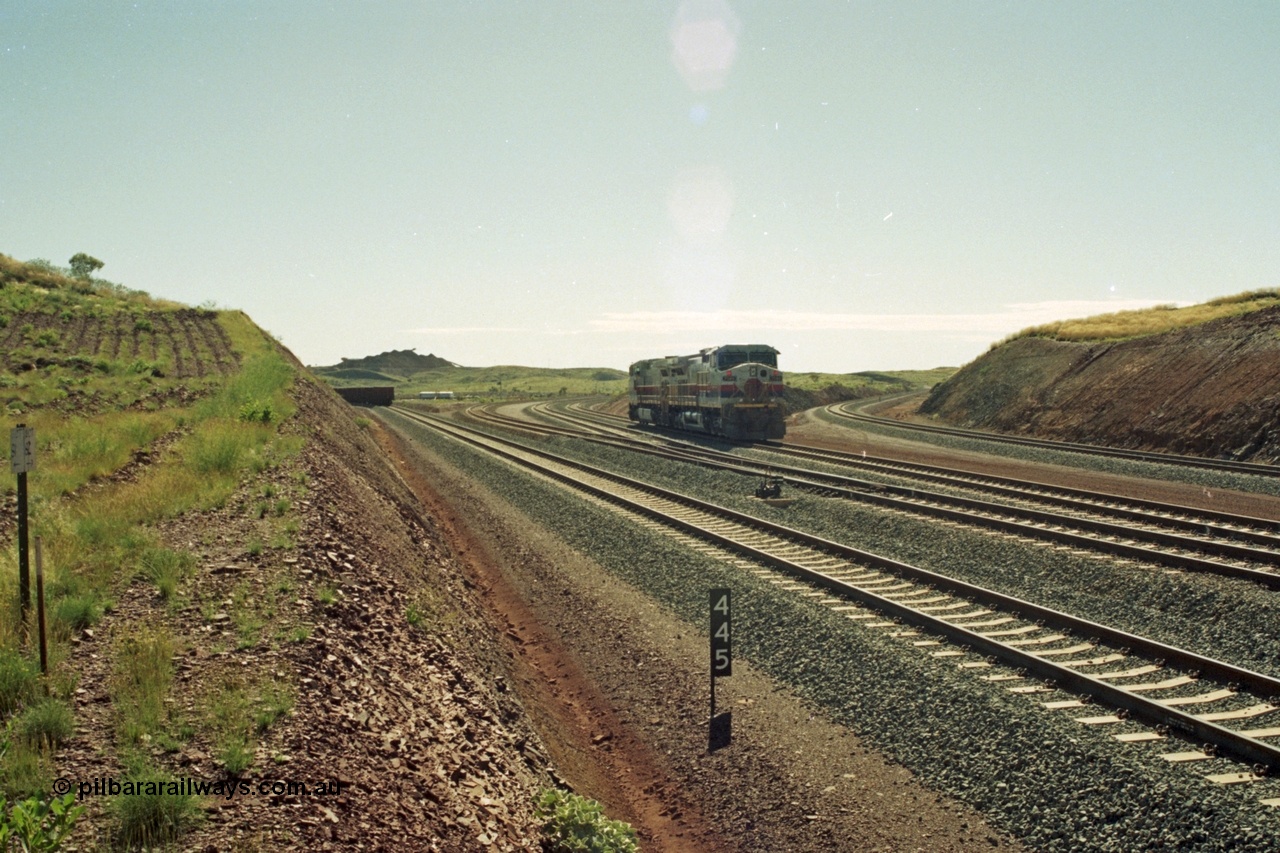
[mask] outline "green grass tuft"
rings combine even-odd
[[[15,650],[6,648],[0,650],[0,715],[11,715],[32,701],[38,693],[38,667]]]
[[[74,731],[74,722],[70,708],[62,701],[47,697],[29,706],[16,721],[15,729],[18,736],[23,742],[37,749],[56,749],[71,737]]]
[[[199,802],[196,797],[179,793],[176,779],[153,768],[143,768],[131,774],[126,781],[135,785],[135,794],[115,796],[109,803],[108,808],[116,824],[116,843],[127,849],[135,848],[152,849],[169,844],[185,829],[196,821],[199,814]]]

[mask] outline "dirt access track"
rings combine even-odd
[[[635,825],[645,851],[1012,850],[1018,846],[987,826],[980,813],[932,791],[906,770],[863,746],[849,730],[833,723],[741,660],[717,689],[719,710],[732,709],[732,743],[713,752],[708,746],[708,690],[706,629],[683,622],[528,519],[516,508],[407,436],[381,424],[375,431],[377,441],[433,521],[500,649],[503,669],[565,786],[604,803],[607,814]]]

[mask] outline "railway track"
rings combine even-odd
[[[636,480],[469,427],[397,408],[392,412],[571,489],[642,524],[667,533],[698,549],[722,551],[731,562],[774,583],[780,590],[811,598],[869,630],[884,630],[923,653],[945,659],[999,687],[1035,698],[1056,687],[1076,694],[1074,698],[1042,703],[1047,710],[1071,712],[1082,725],[1126,728],[1114,738],[1127,743],[1183,738],[1205,748],[1164,753],[1165,760],[1192,764],[1217,754],[1237,759],[1244,767],[1208,777],[1222,784],[1255,781],[1280,768],[1280,725],[1256,726],[1255,722],[1280,712],[1280,679],[1045,607]],[[1099,714],[1083,710],[1092,702],[1115,710]],[[1133,731],[1138,720],[1147,727]]]
[[[857,455],[771,442],[757,447],[805,460],[870,470],[881,474],[913,476],[955,488],[984,492],[979,497],[860,479],[725,453],[689,441],[662,437],[660,447],[648,441],[637,442],[634,429],[622,429],[596,418],[587,418],[593,432],[584,435],[580,411],[570,419],[544,408],[533,407],[540,416],[566,423],[562,426],[540,425],[476,409],[471,415],[497,426],[580,437],[678,461],[723,468],[755,476],[778,476],[791,487],[876,505],[884,508],[951,521],[1180,570],[1206,572],[1255,582],[1271,588],[1280,588],[1280,530],[1275,522],[1149,501],[1145,502],[1003,478],[990,478],[934,467],[868,460]],[[991,493],[1004,500],[1000,504],[986,498]]]
[[[871,404],[863,403],[840,403],[825,407],[825,411],[838,419],[875,425],[888,428],[1059,451],[1243,474],[1249,474],[1267,477],[1280,477],[1280,465],[1216,459],[1175,454],[1133,450],[1081,443],[1048,440],[897,420],[868,414],[860,409]]]

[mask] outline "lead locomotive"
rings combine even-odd
[[[692,430],[739,440],[781,439],[785,433],[784,377],[777,367],[778,350],[764,344],[743,344],[705,348],[695,355],[646,359],[632,364],[629,370],[629,417],[638,423]]]

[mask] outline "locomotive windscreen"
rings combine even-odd
[[[722,350],[717,353],[717,369],[726,370],[744,363],[754,363],[763,364],[773,368],[777,368],[776,353],[767,350],[759,351],[728,351]]]

